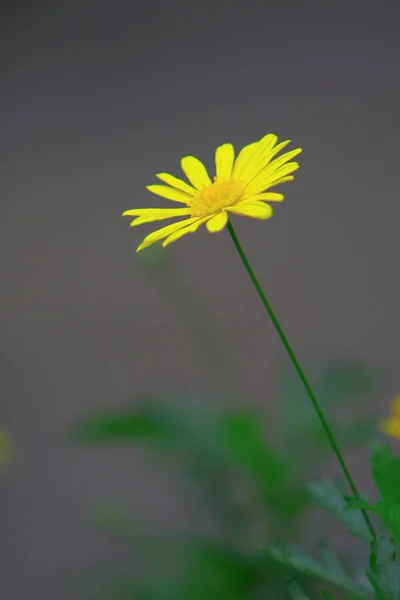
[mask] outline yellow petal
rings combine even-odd
[[[216,170],[216,174],[217,178],[225,179],[229,179],[231,175],[234,161],[234,148],[232,144],[226,144],[219,146],[216,150],[215,156]]]
[[[234,175],[236,178],[246,181],[250,181],[257,173],[261,169],[268,163],[273,152],[273,147],[277,140],[277,136],[273,134],[268,134],[262,138],[262,139],[255,143],[254,147],[251,152],[244,154],[243,158],[237,163]]]
[[[174,232],[186,227],[191,224],[199,220],[198,216],[193,218],[187,219],[171,224],[160,229],[146,236],[142,242],[139,246],[136,251],[137,252],[170,235]]]
[[[277,140],[277,136],[273,134],[268,134],[258,142],[255,151],[251,153],[247,160],[243,162],[242,166],[240,166],[234,176],[244,181],[249,181],[252,179],[267,165],[271,158],[273,147]]]
[[[279,178],[277,181],[274,181],[274,187],[279,184],[287,182],[292,181],[294,180],[294,176],[291,175],[289,176]]]
[[[136,226],[144,223],[162,220],[176,217],[190,215],[191,213],[191,208],[174,209],[170,209],[148,208],[146,209],[134,209],[128,210],[123,213],[123,216],[133,216],[137,215],[138,217],[131,222],[130,226]]]
[[[268,168],[274,156],[279,153],[282,149],[290,143],[290,140],[287,140],[275,146],[264,150],[260,157],[258,163],[254,165],[250,172],[246,174],[245,180],[249,183],[259,174],[265,169]]]
[[[256,141],[242,148],[239,153],[234,164],[232,174],[232,178],[240,179],[240,175],[241,171],[254,154],[257,152],[258,142]]]
[[[195,232],[200,226],[211,217],[207,216],[197,220],[195,223],[176,232],[167,237],[162,244],[164,247],[177,240],[187,234]]]
[[[197,190],[201,190],[206,187],[212,184],[206,169],[202,162],[198,159],[192,156],[186,156],[181,161],[181,167],[188,179]]]
[[[387,417],[383,419],[380,423],[380,428],[383,433],[396,439],[400,440],[400,419],[397,417],[390,416],[392,417]]]
[[[144,208],[130,209],[123,212],[122,216],[151,216],[164,218],[168,218],[168,216],[178,216],[188,214],[190,214],[191,210],[190,208]]]
[[[266,171],[273,170],[275,171],[285,163],[286,163],[293,158],[302,152],[302,148],[298,148],[286,153],[275,159],[269,164],[266,170]]]
[[[253,180],[250,184],[246,186],[245,191],[246,196],[249,197],[263,192],[269,188],[275,185],[275,181],[276,182],[285,176],[299,168],[299,164],[295,162],[291,162],[284,165],[276,171],[272,171],[270,172],[264,171]]]
[[[262,202],[249,202],[235,205],[227,208],[228,211],[238,215],[245,216],[257,219],[264,220],[270,218],[273,214],[273,210],[271,206]]]
[[[284,148],[291,142],[291,140],[287,140],[278,144],[269,152],[270,160]]]
[[[280,167],[278,170],[274,170],[270,173],[265,172],[265,176],[270,175],[268,176],[272,179],[271,180],[275,181],[286,175],[295,171],[299,168],[299,164],[296,162],[289,162]]]
[[[160,173],[155,176],[171,186],[188,194],[193,195],[197,193],[197,190],[188,184],[184,181],[170,174],[166,173]]]
[[[285,195],[281,194],[272,192],[267,192],[265,193],[264,193],[253,195],[249,197],[245,194],[242,201],[240,202],[251,202],[261,200],[263,200],[271,202],[279,202],[283,200]]]
[[[186,204],[189,204],[192,198],[192,196],[182,191],[173,188],[168,186],[154,184],[156,185],[151,185],[145,187],[153,193],[170,200]]]
[[[400,395],[396,395],[392,401],[391,405],[392,407],[392,412],[394,416],[400,417]]]
[[[219,232],[220,231],[225,227],[228,220],[228,215],[226,211],[222,211],[216,215],[211,217],[211,219],[207,221],[206,228],[207,226],[207,230],[211,233]]]

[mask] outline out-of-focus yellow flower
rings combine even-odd
[[[0,470],[3,466],[3,465],[9,461],[13,453],[13,442],[12,438],[8,432],[4,429],[0,427]]]
[[[391,414],[383,419],[382,419],[380,423],[380,427],[381,431],[387,435],[400,440],[400,394],[393,399],[391,406]]]
[[[203,163],[193,156],[186,156],[181,161],[181,166],[190,184],[167,173],[160,173],[155,176],[168,185],[148,185],[148,190],[162,197],[180,204],[181,208],[147,208],[126,210],[123,215],[137,217],[131,222],[131,226],[178,217],[186,217],[148,235],[138,247],[137,252],[156,242],[163,240],[163,247],[190,233],[195,232],[202,224],[206,223],[207,230],[212,233],[220,231],[227,225],[229,213],[264,220],[272,217],[273,209],[267,202],[278,202],[283,200],[284,195],[273,192],[266,192],[272,187],[294,179],[292,173],[299,168],[298,162],[288,162],[302,151],[300,147],[274,158],[288,144],[290,140],[279,143],[276,135],[268,134],[261,139],[242,148],[235,160],[233,144],[226,143],[217,148],[215,154],[216,174],[212,182]]]

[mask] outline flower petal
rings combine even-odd
[[[237,177],[242,180],[249,181],[255,177],[259,171],[260,171],[270,162],[273,146],[276,144],[277,136],[273,134],[268,134],[258,142],[256,150],[243,165],[238,171]]]
[[[183,228],[187,227],[187,226],[200,220],[198,217],[192,217],[192,218],[173,223],[158,230],[149,234],[144,239],[135,252],[138,252],[143,249],[162,239]]]
[[[170,174],[166,173],[160,173],[155,176],[171,186],[188,194],[193,195],[197,193],[197,190],[188,184],[184,181]]]
[[[156,185],[151,185],[145,187],[153,193],[170,200],[186,204],[190,203],[192,196],[180,190],[167,186],[155,184]]]
[[[256,141],[242,148],[239,153],[235,161],[233,168],[232,174],[232,178],[240,179],[240,175],[241,171],[256,152],[257,150],[258,142]]]
[[[207,229],[210,233],[220,232],[226,225],[228,220],[228,215],[226,211],[223,211],[213,216],[208,220],[206,225]]]
[[[227,143],[220,146],[216,149],[215,157],[216,169],[216,174],[217,178],[222,179],[229,179],[231,175],[234,161],[234,148],[232,144]]]
[[[273,210],[271,206],[262,202],[249,202],[235,205],[227,208],[228,211],[238,215],[245,216],[258,219],[263,220],[270,218],[273,214]]]
[[[294,176],[291,175],[289,176],[279,178],[277,181],[274,181],[273,186],[279,185],[279,184],[287,182],[292,181],[294,180]]]
[[[380,428],[383,433],[396,439],[400,440],[400,418],[393,416],[383,418],[380,423]]]
[[[244,154],[243,158],[235,164],[234,177],[245,181],[254,178],[258,171],[264,167],[269,162],[272,149],[277,140],[277,136],[274,134],[268,134],[254,144],[254,148],[250,151]]]
[[[275,181],[281,183],[280,179],[299,168],[299,164],[295,162],[291,162],[284,165],[276,171],[270,171],[266,170],[260,173],[250,184],[246,186],[245,191],[246,196],[249,197],[263,192],[269,188],[275,185]]]
[[[285,195],[273,192],[265,192],[267,193],[262,193],[250,196],[244,196],[242,201],[240,202],[251,202],[261,200],[263,200],[271,202],[278,202],[283,201]]]
[[[200,226],[211,217],[207,216],[197,220],[196,222],[189,226],[179,230],[167,237],[164,241],[162,245],[165,247],[166,246],[187,234],[195,232]]]
[[[205,167],[202,162],[198,159],[192,156],[185,156],[181,161],[181,167],[188,179],[197,190],[201,190],[206,187],[212,184],[212,183]]]
[[[266,169],[266,171],[272,170],[276,170],[284,164],[302,152],[302,148],[297,148],[280,156],[280,157],[275,159],[270,163]]]
[[[189,208],[176,209],[160,208],[146,208],[144,209],[134,209],[128,210],[123,213],[123,216],[136,216],[138,217],[131,222],[130,226],[136,226],[144,223],[162,220],[176,217],[190,215],[192,210]]]
[[[252,161],[251,170],[246,172],[244,178],[248,185],[258,177],[272,173],[276,171],[291,159],[301,153],[302,149],[298,148],[286,153],[279,157],[273,160],[272,159],[283,147],[289,143],[289,140],[278,145],[274,148],[272,150],[263,152],[258,161]]]

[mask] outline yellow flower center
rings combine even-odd
[[[222,209],[235,204],[241,199],[244,189],[244,185],[241,181],[235,180],[225,180],[214,177],[214,182],[205,188],[190,200],[190,205],[193,217],[203,217],[220,212]]]

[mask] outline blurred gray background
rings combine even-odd
[[[65,2],[9,2],[1,14],[1,211],[0,228],[1,308],[1,423],[15,438],[16,457],[2,478],[0,493],[0,596],[3,600],[80,598],[75,584],[80,571],[114,560],[117,549],[91,527],[86,514],[95,501],[124,500],[134,513],[146,515],[160,529],[171,520],[182,521],[184,511],[164,469],[136,450],[97,451],[79,448],[68,439],[68,428],[75,418],[108,406],[122,404],[137,394],[166,391],[219,397],[217,388],[176,309],[154,277],[144,270],[133,251],[152,226],[132,229],[120,215],[126,208],[167,205],[144,189],[161,170],[180,175],[179,159],[188,153],[200,157],[211,169],[215,147],[229,140],[238,148],[272,131],[304,149],[295,183],[285,185],[285,199],[269,222],[234,219],[239,236],[299,356],[354,356],[367,364],[384,366],[389,374],[387,394],[372,409],[382,414],[390,397],[399,387],[399,198],[398,135],[400,123],[400,10],[397,0],[316,2],[206,0],[199,2],[72,0]],[[274,404],[274,376],[284,353],[226,233],[212,235],[202,231],[169,247],[168,256],[180,278],[185,281],[216,323],[225,340],[243,401],[267,412]]]

